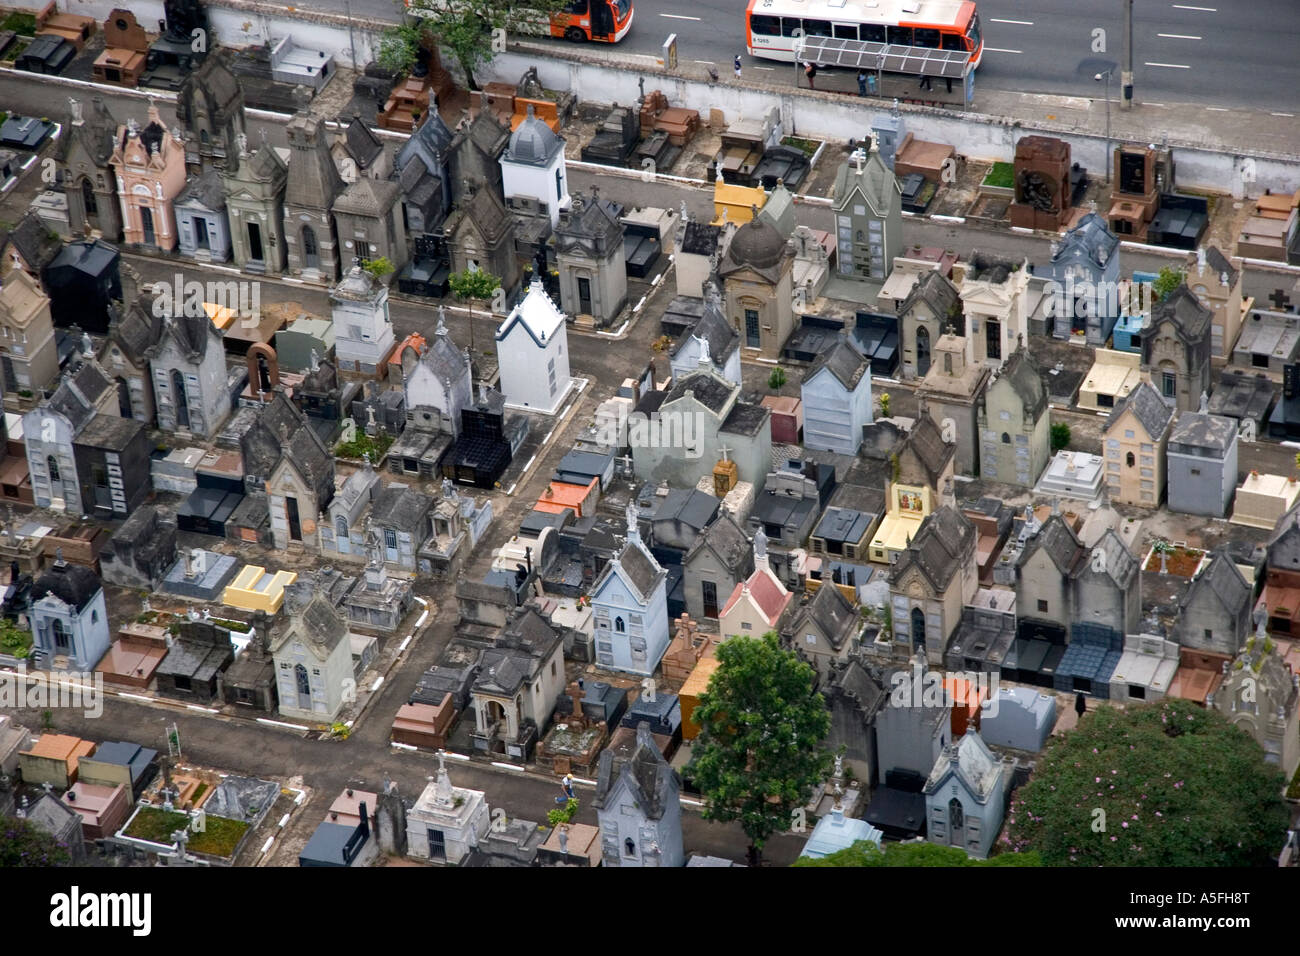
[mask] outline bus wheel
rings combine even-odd
[[[576,27],[569,27],[565,33],[565,38],[571,42],[583,42],[587,39],[583,31]]]

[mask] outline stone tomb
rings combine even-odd
[[[1014,161],[1014,179],[1015,199],[1009,208],[1012,227],[1059,232],[1069,219],[1071,188],[1070,178],[1071,168],[1069,144],[1051,137],[1037,136],[1024,136],[1017,142]]]
[[[165,574],[160,590],[168,593],[201,601],[215,601],[220,598],[225,587],[235,575],[238,562],[235,557],[197,548],[186,550]]]

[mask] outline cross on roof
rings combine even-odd
[[[1275,290],[1268,298],[1280,312],[1289,308],[1291,304],[1291,300],[1281,288]]]

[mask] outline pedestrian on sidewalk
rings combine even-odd
[[[857,80],[859,92],[858,95],[862,97],[866,96],[868,75],[865,70],[860,70],[857,76]]]
[[[817,71],[817,67],[811,62],[806,61],[804,65],[804,69],[808,80],[810,89],[815,89],[815,84],[814,82]]]
[[[734,74],[736,79],[740,79],[742,75],[742,67],[740,55],[736,55],[734,59]]]
[[[932,90],[932,83],[931,78],[927,75],[922,74],[921,76],[919,88],[923,90]]]

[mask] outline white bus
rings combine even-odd
[[[748,53],[752,56],[788,62],[794,61],[794,41],[799,36],[822,36],[928,49],[968,52],[972,69],[979,65],[983,51],[980,23],[974,0],[749,0],[746,15],[746,39]]]

